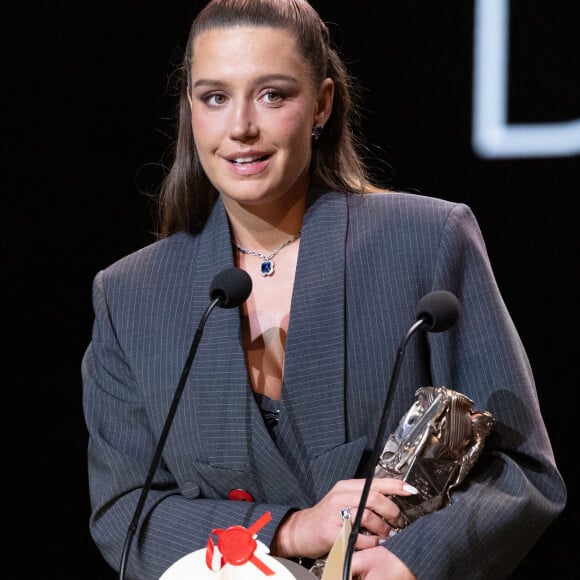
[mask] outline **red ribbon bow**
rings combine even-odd
[[[248,529],[241,526],[232,526],[226,529],[213,529],[211,533],[216,535],[218,539],[217,547],[221,556],[220,564],[218,570],[228,563],[235,566],[239,566],[244,564],[249,561],[253,564],[265,575],[270,576],[276,574],[270,568],[255,555],[257,544],[255,537],[258,531],[271,521],[271,516],[270,512],[266,512],[255,522]],[[214,552],[214,543],[210,534],[207,545],[206,556],[206,563],[209,569],[216,571],[212,564]]]

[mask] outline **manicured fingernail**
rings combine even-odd
[[[379,545],[383,545],[386,541],[386,539],[380,539],[378,543]],[[392,529],[390,533],[389,531],[389,537],[392,533]]]
[[[388,533],[389,537],[392,537],[398,534],[399,530],[397,529],[393,529]]]
[[[418,492],[418,490],[413,486],[407,483],[404,483],[403,488],[404,491],[411,494],[417,494]]]

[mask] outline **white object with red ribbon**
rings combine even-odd
[[[316,579],[316,576],[295,562],[270,556],[268,547],[257,539],[257,532],[272,520],[270,512],[266,512],[248,528],[241,526],[232,526],[226,529],[213,529],[206,547],[184,556],[164,572],[159,580],[303,580]],[[217,537],[217,543],[214,542],[213,536]]]

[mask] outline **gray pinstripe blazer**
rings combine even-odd
[[[177,558],[205,546],[211,530],[236,524],[248,526],[268,509],[274,519],[258,535],[268,545],[280,520],[291,509],[313,505],[339,480],[357,475],[374,440],[397,347],[414,318],[415,303],[429,290],[446,289],[456,294],[463,305],[459,323],[447,333],[415,336],[408,346],[393,406],[387,435],[414,401],[417,386],[442,385],[461,391],[496,417],[497,425],[468,481],[454,493],[452,505],[418,520],[387,543],[419,578],[503,578],[513,569],[565,505],[566,496],[540,412],[528,360],[497,288],[477,223],[467,206],[405,193],[352,196],[329,193],[312,200],[303,225],[288,334],[278,448],[268,434],[248,382],[237,310],[215,310],[207,324],[145,510],[145,524],[140,528],[129,559],[129,576],[141,579],[158,578]],[[215,273],[234,264],[227,217],[219,200],[201,235],[176,234],[128,256],[96,275],[94,283],[94,332],[83,361],[84,409],[90,437],[88,455],[92,507],[91,532],[105,559],[117,568],[128,525],[197,325],[209,302],[208,289]],[[226,500],[229,491],[241,487],[253,495],[253,503]]]

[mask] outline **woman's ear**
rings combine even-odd
[[[317,106],[313,123],[315,125],[325,125],[331,114],[333,105],[334,93],[334,81],[330,78],[325,78],[320,86],[317,99]]]

